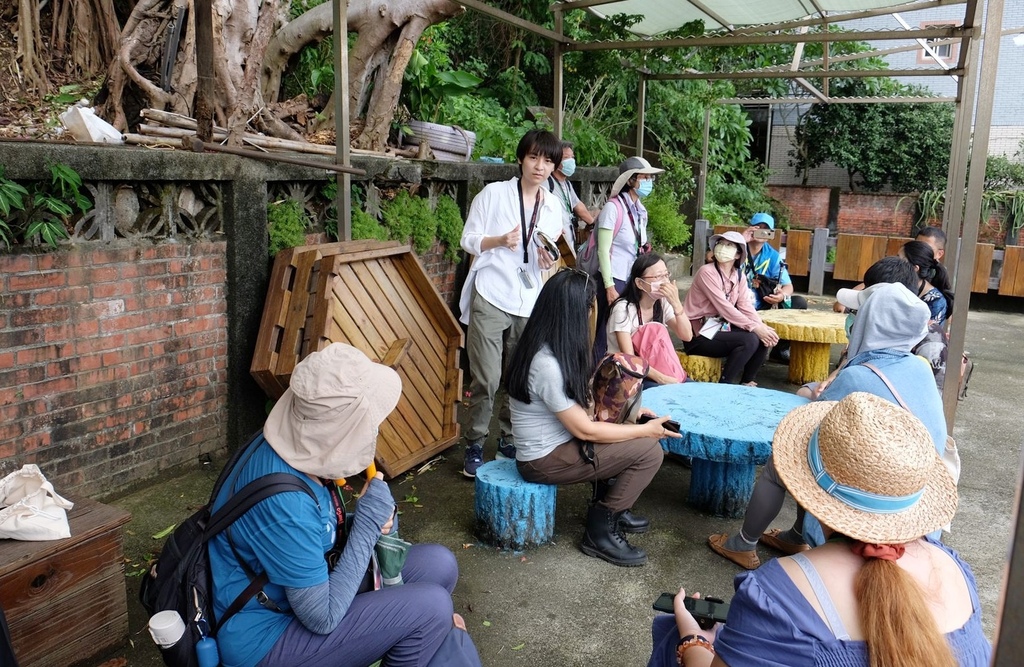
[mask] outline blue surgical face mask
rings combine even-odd
[[[566,158],[561,161],[560,169],[564,176],[568,178],[572,176],[576,169],[576,163],[574,158]]]
[[[644,179],[639,182],[636,189],[638,194],[641,198],[646,197],[652,193],[654,183],[653,179]]]

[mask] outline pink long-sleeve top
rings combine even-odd
[[[684,303],[684,311],[688,317],[695,319],[718,316],[723,318],[733,326],[749,331],[761,324],[761,320],[754,309],[747,281],[742,271],[734,269],[731,273],[720,272],[713,261],[698,269]]]

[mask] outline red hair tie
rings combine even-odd
[[[866,559],[879,559],[883,560],[896,561],[904,555],[906,546],[905,544],[875,544],[856,541],[851,542],[851,549],[853,553]]]

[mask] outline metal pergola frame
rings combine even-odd
[[[642,152],[647,80],[769,78],[794,79],[810,93],[811,97],[728,99],[721,103],[848,103],[953,102],[956,108],[942,229],[949,237],[962,239],[946,249],[946,262],[955,283],[948,359],[959,359],[963,353],[982,202],[983,187],[1001,35],[1021,30],[1002,30],[1004,0],[936,0],[898,4],[883,8],[830,15],[814,0],[815,14],[800,20],[755,26],[732,27],[712,10],[716,0],[685,0],[727,27],[721,33],[696,37],[583,43],[563,35],[563,15],[567,11],[611,4],[617,0],[568,0],[551,3],[554,31],[475,0],[456,0],[462,5],[552,41],[553,45],[553,92],[555,133],[561,138],[563,119],[563,62],[566,51],[635,50],[786,43],[799,44],[794,62],[756,71],[702,73],[693,71],[667,75],[639,72],[637,152]],[[802,45],[808,42],[887,41],[915,39],[917,44],[830,59],[831,63],[924,48],[939,67],[907,70],[831,70],[827,47],[823,59],[801,62]],[[860,76],[954,76],[957,81],[956,97],[874,98],[835,98],[828,96],[828,78]],[[911,29],[897,16],[904,30],[829,32],[828,25],[864,18],[954,5],[964,5],[962,25]],[[1024,510],[1018,481],[1018,507],[1012,556],[1002,597],[1001,620],[1006,627],[1016,627],[1024,618],[1024,601],[1005,594],[1007,590],[1024,590]],[[998,667],[1016,665],[1016,657],[1024,648],[1024,637],[1006,632],[998,634],[993,664]],[[947,382],[942,393],[948,430],[952,432],[956,414],[958,382]],[[947,67],[932,49],[933,45],[960,43],[958,63]],[[986,34],[993,36],[982,53],[980,46]],[[821,90],[811,84],[807,79],[823,79]],[[807,33],[810,27],[822,28],[821,32]]]
[[[812,94],[807,98],[718,100],[723,103],[808,103],[955,102],[955,122],[942,229],[952,238],[961,237],[960,247],[953,243],[946,251],[946,263],[955,279],[955,304],[951,322],[949,359],[959,359],[963,353],[975,253],[960,251],[976,249],[981,209],[984,173],[991,122],[1000,39],[991,39],[982,55],[979,47],[985,35],[999,36],[1014,31],[1002,31],[1003,0],[988,0],[984,26],[981,21],[987,0],[939,0],[906,3],[873,10],[827,15],[814,0],[816,15],[801,20],[741,28],[728,26],[722,35],[660,40],[582,43],[563,35],[563,16],[566,11],[609,4],[616,0],[571,0],[552,4],[554,31],[475,0],[458,0],[462,5],[552,41],[554,49],[553,78],[554,126],[560,137],[563,121],[563,57],[567,51],[624,50],[786,43],[799,44],[794,62],[754,73],[681,73],[677,75],[652,75],[639,71],[637,149],[642,151],[646,80],[734,78],[792,78]],[[890,53],[929,46],[960,42],[959,61],[952,67],[853,74],[851,70],[829,71],[829,55],[817,61],[799,61],[802,44],[811,41],[885,41],[911,38],[918,40],[918,46],[881,49],[857,57]],[[955,98],[833,98],[828,95],[828,77],[832,76],[956,76],[958,85]],[[965,8],[962,25],[897,31],[826,32],[829,24],[882,15],[963,4]],[[1024,600],[1006,593],[1024,589],[1024,509],[1018,480],[1016,528],[1000,612],[1002,626],[1017,627],[1024,619]],[[348,91],[347,16],[348,0],[333,0],[335,91]],[[998,667],[1015,665],[1024,645],[1024,639],[1016,633],[999,632],[992,664]],[[337,199],[339,238],[351,239],[350,174],[339,172]],[[336,137],[349,137],[348,94],[335,94]],[[949,431],[955,422],[957,383],[946,383],[942,397]],[[350,166],[349,141],[337,143],[337,165]],[[718,20],[711,8],[716,0],[687,0]],[[806,79],[824,79],[821,91]],[[809,27],[825,28],[822,33],[806,33]],[[845,56],[832,59],[834,63],[855,58]],[[801,30],[794,34],[778,34],[787,30]],[[804,69],[821,66],[821,70]]]

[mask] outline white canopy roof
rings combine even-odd
[[[935,2],[896,2],[890,0],[636,0],[616,0],[591,6],[589,10],[599,17],[606,18],[617,14],[640,15],[645,18],[630,28],[631,32],[643,36],[651,36],[677,29],[692,21],[703,19],[707,32],[743,26],[777,23],[826,14],[860,11],[899,6],[902,11],[913,10],[913,3],[934,6]]]

